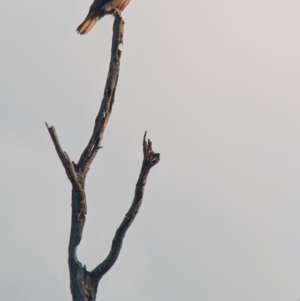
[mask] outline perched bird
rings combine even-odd
[[[121,14],[125,7],[129,4],[130,0],[94,0],[93,4],[91,6],[88,14],[84,21],[78,26],[77,31],[80,34],[84,34],[88,33],[98,20],[106,15],[110,14],[114,14],[116,13]]]

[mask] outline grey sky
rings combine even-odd
[[[93,164],[87,180],[88,214],[82,242],[79,249],[79,259],[91,269],[106,256],[114,233],[130,204],[142,159],[142,135],[147,129],[155,150],[161,153],[161,162],[151,171],[141,211],[127,234],[119,260],[100,283],[97,300],[116,301],[200,301],[297,301],[300,297],[300,200],[300,84],[300,1],[233,0],[187,1],[132,0],[124,12],[125,30],[121,70],[114,109],[101,150]],[[0,64],[1,143],[0,170],[2,209],[0,215],[1,265],[0,300],[70,300],[67,260],[67,250],[70,222],[70,186],[44,125],[45,121],[56,127],[63,147],[75,162],[88,141],[100,102],[107,73],[113,17],[104,17],[87,36],[78,36],[75,30],[87,13],[91,1],[14,1],[2,0],[0,4],[1,49]]]

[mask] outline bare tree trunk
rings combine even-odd
[[[96,118],[93,133],[77,164],[70,160],[67,154],[61,147],[55,128],[46,124],[58,155],[65,169],[67,175],[72,185],[72,216],[69,247],[68,251],[69,257],[68,261],[69,267],[71,292],[74,301],[95,301],[99,282],[103,275],[113,266],[117,259],[121,249],[124,236],[134,219],[141,205],[147,178],[151,168],[159,162],[160,155],[153,152],[151,140],[146,140],[146,132],[143,139],[143,150],[144,156],[140,173],[136,186],[134,198],[131,206],[114,236],[109,254],[93,271],[87,271],[77,258],[76,251],[81,239],[86,216],[86,207],[85,182],[86,176],[95,157],[100,147],[109,118],[112,110],[119,73],[121,53],[119,46],[123,40],[124,22],[120,16],[116,14],[113,29],[113,33],[110,65],[103,98],[100,109]]]

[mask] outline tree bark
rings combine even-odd
[[[68,254],[71,293],[74,301],[95,301],[99,282],[103,275],[109,271],[116,261],[120,252],[125,234],[137,214],[142,203],[147,177],[151,168],[159,162],[160,158],[160,154],[153,152],[151,141],[146,139],[146,132],[143,139],[143,150],[144,156],[140,173],[136,186],[134,198],[131,206],[114,236],[109,254],[96,268],[88,272],[77,258],[77,248],[81,241],[84,226],[86,217],[86,211],[87,205],[85,191],[85,182],[86,176],[95,157],[101,145],[105,130],[108,123],[114,102],[119,73],[120,65],[121,51],[119,47],[123,40],[124,23],[120,15],[116,14],[114,22],[110,65],[102,102],[95,123],[92,135],[77,164],[70,160],[66,152],[62,150],[55,127],[46,125],[53,142],[58,155],[72,186],[72,212],[71,227]]]

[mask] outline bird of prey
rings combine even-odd
[[[80,34],[84,34],[88,33],[98,20],[106,15],[110,14],[114,14],[116,13],[121,14],[125,7],[129,4],[130,0],[94,0],[94,1],[91,6],[88,14],[84,21],[78,26],[77,31]]]

